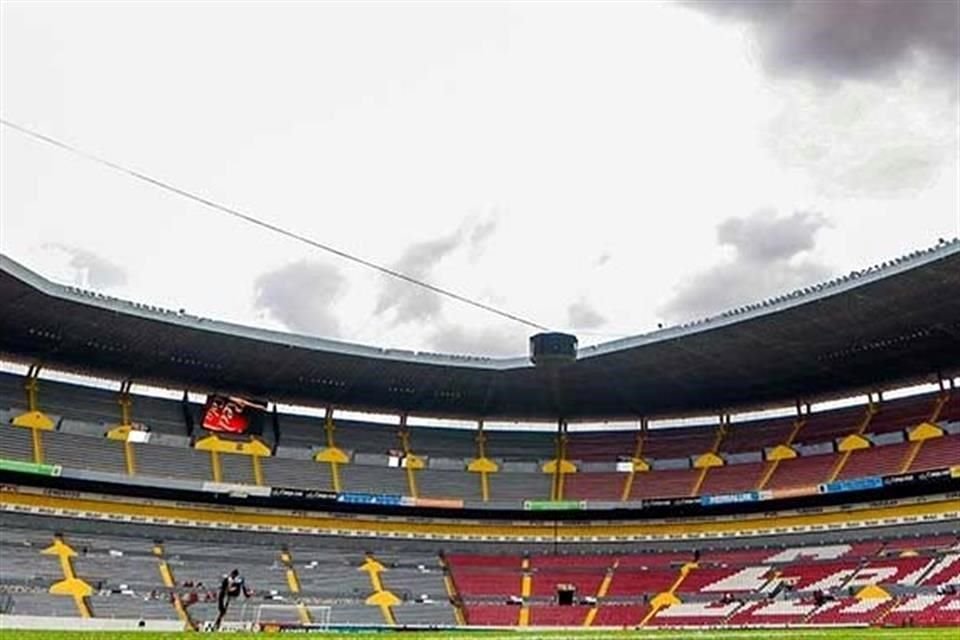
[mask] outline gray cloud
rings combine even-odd
[[[468,250],[472,260],[479,256],[496,230],[498,223],[496,217],[479,222],[468,220],[455,231],[448,235],[414,244],[408,247],[399,260],[392,265],[392,269],[418,280],[427,279],[436,265],[445,258],[462,249]],[[401,280],[390,278],[385,283],[374,310],[377,315],[393,311],[390,325],[395,326],[415,321],[427,321],[437,317],[441,310],[443,300],[439,295]]]
[[[76,247],[62,244],[53,244],[46,247],[61,251],[69,256],[68,265],[74,270],[78,282],[83,286],[95,289],[103,289],[126,285],[128,276],[123,268],[90,251]]]
[[[255,282],[254,308],[263,311],[295,332],[326,337],[336,337],[340,335],[340,325],[333,311],[333,305],[345,292],[345,280],[338,270],[328,264],[301,260],[260,275]]]
[[[435,330],[428,338],[431,348],[443,353],[465,355],[494,356],[516,356],[525,354],[527,336],[520,331],[506,328],[486,328],[474,331],[465,328],[459,325],[443,325]]]
[[[778,87],[786,98],[784,107],[769,125],[768,146],[783,164],[802,169],[814,179],[817,190],[828,196],[882,195],[896,196],[922,189],[935,182],[946,161],[956,156],[956,102],[960,92],[960,4],[954,0],[693,0],[687,4],[707,13],[748,25],[761,62],[770,76],[807,79],[822,90],[811,94],[807,83],[793,83]]]
[[[585,300],[580,300],[568,306],[568,320],[571,327],[577,329],[593,329],[601,326],[606,323],[606,318],[602,315]]]
[[[856,0],[828,1],[790,0],[711,0],[690,2],[692,6],[712,14],[750,23],[764,64],[771,73],[805,75],[823,81],[851,78],[866,80],[886,80],[896,71],[917,61],[919,55],[941,71],[946,72],[953,83],[960,64],[960,4],[950,0]]]
[[[798,211],[786,217],[779,217],[771,210],[757,212],[745,218],[730,218],[717,227],[717,236],[720,243],[735,250],[732,260],[696,275],[677,290],[674,296],[660,311],[669,321],[680,322],[712,315],[726,309],[739,306],[827,279],[831,272],[825,265],[803,258],[804,253],[814,248],[817,233],[830,225],[824,216],[816,213]]]
[[[815,233],[827,223],[821,214],[810,212],[797,212],[787,217],[777,217],[773,211],[761,211],[745,218],[729,218],[717,226],[717,238],[721,245],[728,245],[735,248],[740,259],[753,263],[771,262],[791,257],[800,252],[813,249],[815,241]]]

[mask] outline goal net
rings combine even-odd
[[[277,630],[281,628],[308,628],[320,630],[328,629],[330,624],[332,607],[328,605],[284,604],[259,604],[251,612],[245,612],[245,617],[250,616],[249,622],[253,630]]]

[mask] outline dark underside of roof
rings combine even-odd
[[[443,417],[544,420],[607,420],[704,414],[784,405],[958,375],[960,371],[960,251],[941,258],[828,296],[807,298],[792,307],[716,327],[702,326],[682,336],[591,356],[555,370],[522,367],[499,369],[465,364],[438,364],[338,353],[254,339],[118,311],[70,297],[48,294],[13,274],[0,269],[0,354],[18,361],[94,375],[174,388],[244,394],[287,403]]]

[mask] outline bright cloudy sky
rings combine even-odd
[[[873,264],[960,234],[958,158],[960,81],[960,2],[949,0],[808,2],[622,3],[86,3],[2,2],[0,109],[4,118],[343,250],[593,342],[706,315]],[[531,329],[439,297],[240,221],[1,127],[0,251],[52,279],[208,317],[357,342],[416,349],[497,355],[523,353]]]

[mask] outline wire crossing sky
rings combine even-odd
[[[548,327],[578,335],[583,346],[709,317],[930,246],[960,229],[960,47],[960,3],[940,0],[852,2],[634,2],[440,3],[98,3],[0,3],[0,192],[0,251],[52,280],[221,320],[302,335],[418,351],[507,357],[525,352],[529,334]]]
[[[67,151],[83,158],[193,201],[214,210],[259,227],[306,244],[331,254],[440,295],[538,330],[549,332],[549,328],[536,322],[449,290],[412,277],[400,272],[317,241],[305,236],[265,221],[257,217],[201,196],[135,170],[98,156],[56,139],[7,120],[0,117],[0,123],[34,139]]]

